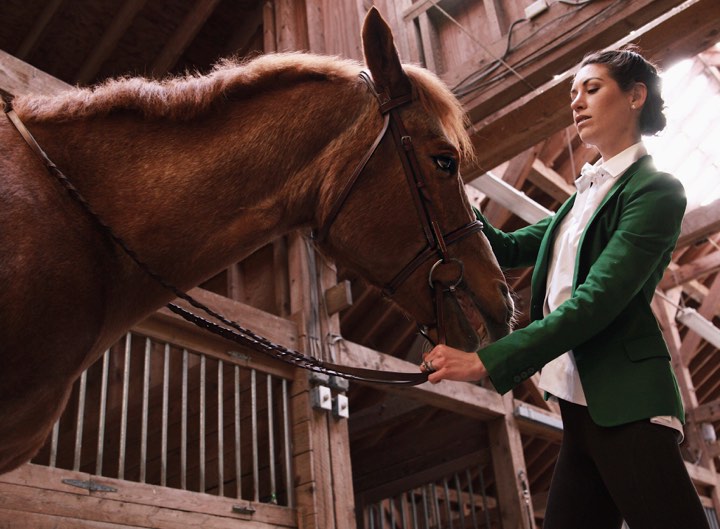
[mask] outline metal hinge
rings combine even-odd
[[[91,492],[117,492],[116,488],[100,484],[90,480],[64,479],[63,478],[62,483],[87,490]]]

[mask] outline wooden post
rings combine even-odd
[[[312,391],[316,385],[305,371],[297,370],[292,390],[292,395],[295,481],[299,524],[303,529],[356,529],[347,420],[335,418],[329,411],[312,408]],[[298,323],[303,352],[325,359],[331,357],[326,336],[339,334],[339,315],[328,316],[322,295],[323,287],[335,282],[334,272],[325,262],[315,266],[315,251],[302,234],[296,233],[290,236],[288,244],[291,312]]]
[[[498,502],[503,529],[535,529],[534,514],[521,437],[514,413],[512,393],[508,393],[502,397],[506,412],[504,416],[488,423],[490,444],[493,466],[497,489]]]

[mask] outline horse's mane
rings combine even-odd
[[[13,106],[23,119],[36,122],[61,122],[106,115],[116,111],[129,110],[138,112],[149,118],[188,120],[202,115],[216,103],[231,93],[249,95],[270,88],[305,80],[357,80],[362,65],[356,61],[334,57],[303,53],[278,53],[259,56],[249,61],[225,59],[216,64],[209,74],[189,74],[157,80],[140,77],[123,77],[109,80],[92,87],[71,89],[53,96],[27,95],[17,97]],[[435,75],[420,67],[405,64],[404,69],[411,79],[423,107],[432,114],[439,116],[449,140],[458,146],[463,153],[472,154],[472,145],[465,128],[466,124],[464,111],[450,91]]]

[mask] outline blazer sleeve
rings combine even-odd
[[[489,241],[495,256],[502,268],[509,269],[527,267],[535,264],[541,243],[551,221],[553,217],[549,216],[534,224],[509,233],[504,232],[493,227],[477,208],[473,208],[477,217],[484,225],[483,232]]]
[[[632,191],[620,194],[618,208],[620,217],[617,226],[591,266],[584,281],[577,286],[570,298],[543,319],[537,320],[478,351],[480,357],[488,371],[492,382],[498,392],[505,393],[537,371],[548,362],[590,340],[613,322],[630,301],[642,291],[650,300],[678,238],[686,203],[684,191],[681,183],[668,174],[655,173],[643,184]]]

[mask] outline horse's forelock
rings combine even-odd
[[[411,79],[418,92],[419,99],[426,111],[439,117],[440,121],[445,133],[450,141],[457,146],[462,156],[467,159],[472,159],[474,155],[474,148],[467,130],[468,121],[467,116],[461,104],[444,83],[428,70],[413,65],[405,65],[404,69]]]
[[[210,73],[203,75],[190,73],[157,81],[141,77],[125,77],[109,80],[92,87],[72,89],[54,96],[27,95],[18,97],[13,105],[22,118],[34,121],[66,121],[107,114],[121,110],[137,111],[147,117],[186,120],[202,115],[218,100],[236,91],[254,92],[270,85],[276,86],[309,78],[324,78],[328,79],[355,78],[361,68],[357,62],[333,57],[299,53],[265,54],[248,61],[225,59],[216,64]]]

